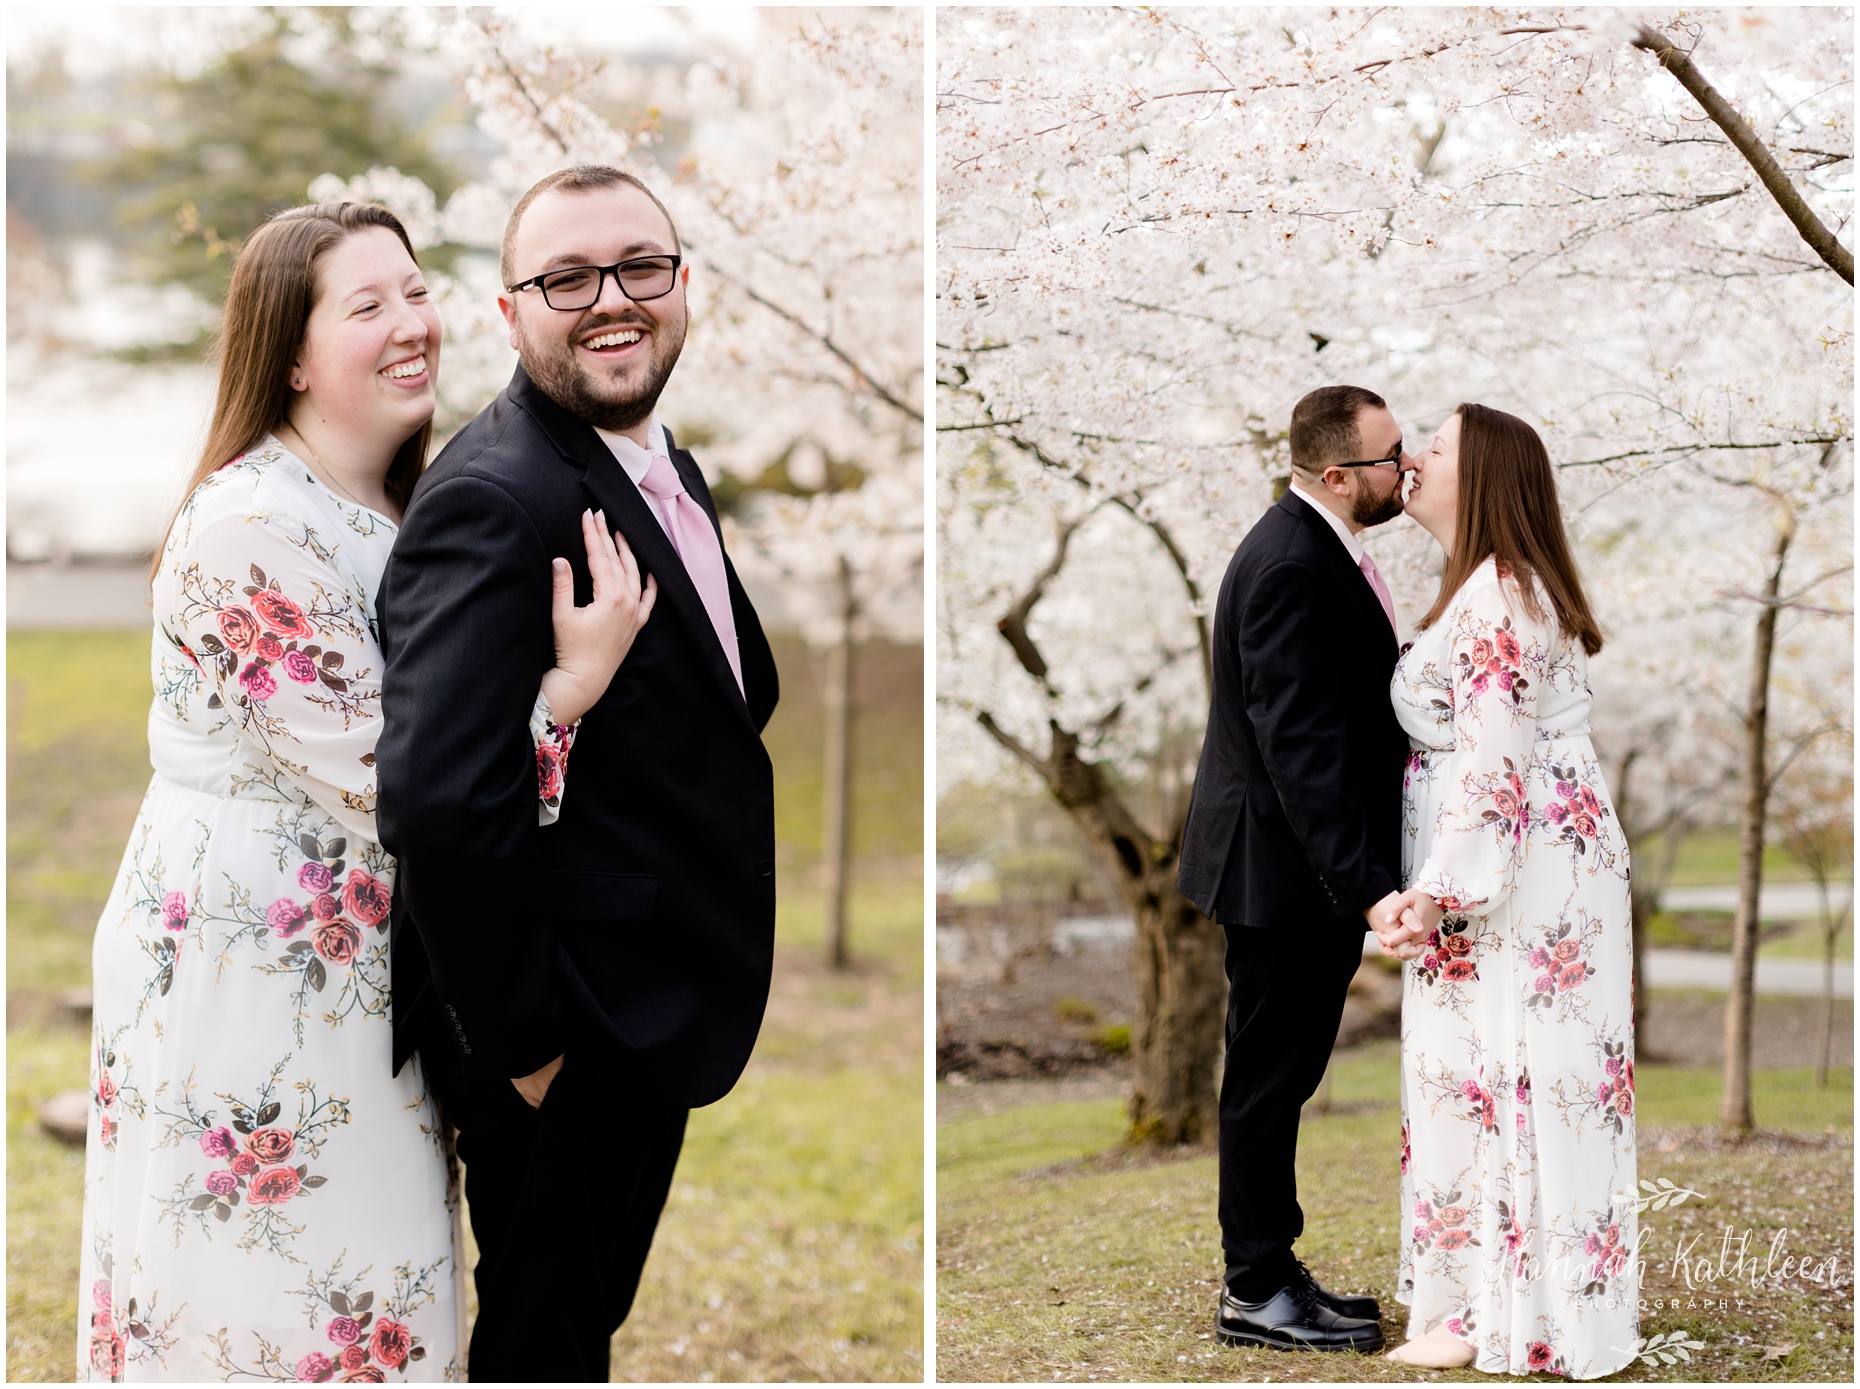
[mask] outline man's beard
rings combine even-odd
[[[519,356],[522,367],[543,393],[574,417],[594,427],[618,433],[649,420],[681,352],[686,328],[682,321],[676,324],[662,324],[648,334],[653,354],[646,364],[645,378],[636,389],[616,395],[612,384],[603,389],[598,381],[577,359],[573,341],[547,350],[539,348],[526,333],[519,333]],[[641,327],[635,322],[595,322],[578,326],[574,337],[583,339],[607,327]]]
[[[1387,495],[1379,498],[1373,495],[1366,486],[1352,501],[1352,518],[1359,526],[1372,527],[1392,520],[1404,514],[1404,504],[1401,494],[1400,477]]]

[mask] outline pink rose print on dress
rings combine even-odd
[[[320,1383],[329,1380],[334,1368],[334,1362],[326,1355],[316,1351],[299,1359],[296,1368],[296,1377],[299,1382]]]
[[[122,1337],[113,1330],[106,1327],[93,1331],[90,1355],[92,1367],[101,1375],[110,1380],[121,1379],[124,1370],[126,1345]]]
[[[204,1130],[200,1136],[199,1143],[204,1154],[210,1158],[218,1158],[229,1157],[237,1151],[238,1144],[231,1130],[223,1126]]]
[[[241,1152],[235,1154],[228,1159],[228,1167],[236,1176],[248,1177],[258,1170],[259,1164],[257,1159],[249,1153]]]
[[[390,1368],[398,1368],[406,1359],[411,1346],[411,1334],[406,1324],[383,1318],[377,1322],[371,1343],[371,1349],[375,1358],[382,1364]]]
[[[340,1354],[339,1361],[344,1369],[350,1371],[360,1370],[368,1364],[369,1352],[365,1345],[348,1345]],[[349,1379],[345,1374],[345,1383]]]
[[[250,698],[257,702],[264,702],[277,692],[277,685],[267,666],[259,662],[255,661],[246,666],[239,675],[240,682],[245,688]]]
[[[281,664],[287,677],[296,682],[306,684],[314,683],[318,677],[318,668],[313,658],[301,650],[291,650],[284,653]]]
[[[327,1329],[328,1339],[338,1345],[346,1347],[354,1344],[362,1338],[362,1328],[358,1321],[348,1315],[341,1315],[332,1319]]]
[[[278,898],[266,910],[266,921],[277,937],[286,938],[301,930],[306,921],[302,906],[288,898]]]
[[[334,882],[333,874],[328,866],[321,862],[312,861],[305,864],[300,868],[297,877],[299,886],[314,894],[327,894]]]
[[[302,610],[295,602],[276,590],[261,589],[251,595],[251,605],[257,616],[272,632],[285,639],[306,640],[315,636],[315,629]]]
[[[174,891],[163,896],[161,909],[165,928],[171,931],[180,931],[185,929],[188,913],[187,899],[184,892]]]
[[[314,928],[311,938],[317,953],[332,964],[347,965],[353,961],[360,949],[363,937],[356,927],[344,920],[338,919],[320,923]]]
[[[1528,1350],[1528,1363],[1530,1371],[1539,1372],[1548,1368],[1553,1358],[1553,1351],[1547,1343],[1540,1341],[1530,1343]]]
[[[221,611],[217,617],[218,626],[227,646],[233,651],[243,655],[250,651],[259,633],[259,628],[251,613],[242,607],[233,607]]]
[[[310,902],[310,912],[318,921],[331,921],[339,915],[340,905],[335,897],[326,892],[320,894]]]
[[[207,1191],[216,1196],[225,1197],[236,1191],[238,1186],[237,1178],[228,1170],[216,1170],[207,1174],[204,1183]]]
[[[266,660],[274,662],[279,661],[285,654],[284,645],[274,636],[266,632],[258,638],[254,645],[254,653]]]
[[[302,1181],[295,1170],[284,1165],[262,1169],[249,1181],[248,1198],[253,1205],[282,1205],[289,1201],[299,1190]]]
[[[342,893],[343,904],[352,918],[364,926],[376,926],[386,918],[391,906],[391,891],[384,882],[359,868],[350,871]]]
[[[537,754],[540,797],[547,803],[556,804],[563,792],[565,754],[557,744],[545,741],[538,745]]]
[[[292,1131],[275,1127],[259,1129],[247,1138],[245,1148],[262,1164],[281,1163],[292,1155],[295,1145],[295,1139]]]

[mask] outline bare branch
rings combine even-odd
[[[1141,524],[1149,528],[1161,544],[1176,567],[1189,596],[1195,620],[1205,688],[1212,690],[1211,639],[1207,620],[1202,608],[1201,591],[1191,572],[1187,558],[1164,522],[1143,516],[1129,498],[1117,497],[1112,500]]]
[[[977,713],[977,721],[1003,748],[1036,773],[1050,785],[1051,779],[1047,763],[1036,755],[1017,739],[1000,727],[990,711],[984,710]]]
[[[1050,562],[1035,576],[1027,590],[997,624],[998,630],[1014,651],[1022,667],[1039,682],[1047,696],[1056,696],[1057,692],[1048,678],[1048,665],[1027,632],[1027,623],[1033,609],[1064,565],[1070,540],[1079,527],[1095,512],[1094,508],[1081,516],[1058,527],[1055,552]]]
[[[1719,451],[1755,450],[1808,445],[1831,446],[1848,440],[1850,436],[1836,435],[1758,442],[1742,442],[1726,441],[1633,450],[1593,459],[1571,460],[1556,466],[1570,468],[1602,465],[1632,458]],[[1735,479],[1718,479],[1729,484],[1736,483]]]
[[[1853,255],[1814,213],[1749,125],[1700,72],[1692,60],[1660,32],[1642,24],[1631,44],[1655,55],[1660,62],[1698,102],[1705,112],[1744,156],[1803,239],[1851,287],[1854,283]]]
[[[730,275],[713,262],[706,262],[706,268],[721,279],[735,286],[754,302],[774,313],[814,340],[854,372],[857,384],[884,402],[918,423],[923,421],[923,412],[895,396],[857,362],[825,332],[815,328],[797,315],[771,301],[743,282]]]

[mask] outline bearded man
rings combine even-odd
[[[1316,1091],[1332,1049],[1350,981],[1361,962],[1365,926],[1391,933],[1414,898],[1401,892],[1401,776],[1408,747],[1388,692],[1398,653],[1393,598],[1356,536],[1403,513],[1401,474],[1412,469],[1398,424],[1380,395],[1342,384],[1313,390],[1294,406],[1289,432],[1292,476],[1287,492],[1247,533],[1224,575],[1213,621],[1213,698],[1180,855],[1179,889],[1225,931],[1230,992],[1219,1113],[1219,1216],[1226,1266],[1215,1328],[1221,1343],[1323,1351],[1374,1351],[1383,1343],[1376,1300],[1323,1289],[1292,1251],[1304,1221],[1296,1196],[1295,1155],[1301,1105]]]
[[[689,274],[670,213],[638,179],[612,168],[583,165],[541,179],[513,209],[503,240],[501,308],[520,362],[508,387],[449,443],[415,487],[381,587],[384,729],[378,747],[380,831],[400,863],[393,917],[395,1070],[417,1049],[427,1082],[456,1128],[480,1259],[469,1372],[476,1381],[605,1382],[612,1334],[629,1312],[692,1109],[723,1097],[744,1070],[769,990],[775,905],[772,770],[760,737],[777,701],[776,667],[756,614],[723,550],[715,508],[699,469],[654,413],[685,339]],[[557,581],[591,599],[581,518],[590,511],[618,530],[658,589],[657,606],[601,698],[576,725],[535,742],[527,726],[541,675],[555,663],[551,611]],[[538,824],[539,779],[560,796],[553,824]]]

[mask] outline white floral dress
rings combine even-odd
[[[1402,1252],[1397,1297],[1410,1308],[1411,1337],[1441,1323],[1477,1347],[1476,1368],[1495,1374],[1545,1370],[1579,1379],[1602,1377],[1630,1364],[1637,1348],[1636,1175],[1628,853],[1589,738],[1590,695],[1584,648],[1561,633],[1540,586],[1541,622],[1526,613],[1517,583],[1487,560],[1398,662],[1392,683],[1393,705],[1413,747],[1404,782],[1404,879],[1439,900],[1447,912],[1421,958],[1405,966],[1402,1024]]]
[[[385,517],[339,499],[271,437],[195,489],[173,527],[154,586],[153,699],[148,727],[153,776],[95,938],[91,1127],[86,1156],[76,1377],[113,1380],[373,1382],[458,1379],[460,1318],[453,1210],[440,1128],[415,1061],[391,1077],[387,927],[394,865],[375,838],[373,750],[379,734],[382,663],[373,605],[397,528]],[[547,822],[559,800],[569,730],[550,727],[540,695],[537,734]]]

